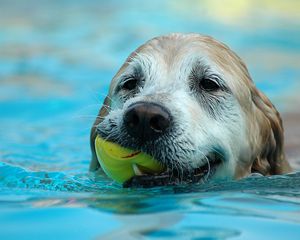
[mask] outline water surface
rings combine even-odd
[[[0,196],[0,239],[216,239],[298,239],[300,235],[300,169],[299,87],[300,67],[300,18],[298,13],[299,5],[297,1],[241,1],[229,0],[225,5],[217,1],[142,1],[86,1],[8,1],[0,0]],[[144,189],[122,189],[104,176],[96,176],[87,172],[90,158],[89,143],[89,129],[106,94],[110,80],[128,55],[143,42],[155,36],[171,32],[196,32],[211,35],[227,44],[244,59],[257,86],[267,94],[282,114],[286,131],[286,152],[296,172],[283,176],[253,177],[237,181],[217,182],[208,184]]]

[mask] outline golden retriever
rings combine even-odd
[[[125,186],[141,186],[170,184],[215,179],[238,179],[253,173],[259,173],[263,175],[282,174],[292,170],[286,160],[283,147],[283,127],[279,113],[266,96],[255,87],[246,66],[238,56],[224,44],[210,37],[197,34],[169,34],[171,35],[157,37],[145,43],[130,55],[112,80],[108,94],[91,130],[91,140],[92,158],[90,170],[94,171],[100,168],[94,149],[94,140],[97,134],[109,141],[115,142],[125,147],[141,151],[150,155],[167,167],[167,171],[159,175],[144,175],[133,177]]]

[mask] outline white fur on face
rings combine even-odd
[[[175,166],[184,169],[194,169],[206,164],[208,160],[207,156],[213,152],[218,152],[222,157],[222,162],[213,177],[218,178],[233,178],[238,164],[245,162],[245,168],[247,168],[248,156],[250,156],[248,142],[246,136],[246,127],[245,114],[242,110],[234,91],[231,86],[235,76],[229,74],[210,57],[206,48],[194,42],[187,46],[177,46],[181,43],[170,42],[165,45],[156,44],[155,39],[154,41],[133,56],[124,70],[114,78],[111,93],[112,102],[110,111],[107,117],[99,124],[99,128],[105,133],[107,137],[127,146],[130,139],[124,144],[124,139],[129,137],[123,133],[122,123],[123,115],[129,105],[141,101],[155,102],[162,105],[170,111],[174,124],[171,134],[164,138],[160,139],[160,149],[153,149],[149,152],[164,163],[171,167]],[[200,69],[208,69],[209,73],[218,75],[227,86],[229,91],[219,92],[212,96],[191,89],[191,80],[190,75],[195,64]],[[135,93],[130,96],[119,90],[118,87],[123,77],[133,73],[137,69],[142,72],[143,83],[136,89]]]

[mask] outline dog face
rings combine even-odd
[[[187,176],[192,176],[204,171],[209,179],[240,178],[254,172],[265,174],[283,173],[289,170],[289,166],[284,157],[283,146],[283,129],[279,114],[267,98],[257,90],[245,66],[239,57],[223,44],[209,37],[196,34],[174,34],[152,39],[132,53],[112,80],[109,93],[91,131],[91,144],[93,155],[91,170],[99,168],[94,152],[94,140],[97,133],[109,141],[115,142],[125,147],[142,151],[152,156],[166,166],[171,174],[184,181]]]

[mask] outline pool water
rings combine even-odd
[[[300,86],[300,6],[298,1],[249,1],[227,0],[226,4],[218,0],[158,1],[101,1],[16,1],[0,0],[0,239],[245,239],[300,239],[300,115],[298,90]],[[143,42],[155,36],[171,32],[196,32],[211,35],[227,44],[244,59],[257,86],[267,94],[281,113],[286,131],[286,153],[295,171],[283,176],[260,177],[254,176],[237,181],[228,181],[147,189],[122,189],[104,176],[97,176],[87,171],[90,159],[89,140],[89,130],[106,94],[111,79],[127,56]]]

